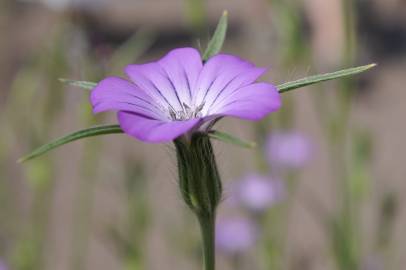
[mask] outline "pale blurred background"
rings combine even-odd
[[[177,187],[175,154],[173,145],[148,145],[123,135],[117,135],[88,139],[65,146],[39,159],[20,164],[15,161],[34,148],[64,134],[96,124],[117,122],[112,113],[91,116],[87,90],[62,85],[58,78],[97,81],[108,75],[123,75],[122,68],[128,63],[153,61],[175,47],[190,46],[204,49],[224,9],[229,11],[229,30],[223,51],[248,59],[259,66],[271,66],[264,79],[276,84],[310,75],[374,62],[379,64],[375,69],[343,83],[328,83],[283,94],[285,107],[259,124],[230,119],[222,120],[218,128],[243,138],[260,141],[274,131],[288,129],[307,135],[312,146],[312,156],[305,166],[285,178],[294,178],[295,188],[276,212],[270,209],[260,226],[262,233],[254,246],[232,258],[219,252],[218,269],[236,269],[231,262],[237,257],[241,258],[240,269],[363,270],[404,269],[406,262],[406,203],[404,199],[406,192],[406,125],[406,0],[237,0],[233,1],[165,0],[1,0],[0,5],[0,211],[0,269],[29,269],[76,270],[201,269],[198,228],[193,216],[183,204]],[[251,172],[268,172],[261,163],[262,149],[246,149],[214,142],[225,187],[225,201],[219,211],[219,220],[242,212],[226,202],[233,182]],[[352,229],[336,234],[325,225],[332,215],[340,221],[344,218],[338,214],[341,202],[351,200]],[[349,197],[340,193],[342,181],[349,183],[351,191]],[[280,241],[261,241],[274,231]],[[352,269],[345,269],[346,261],[356,261]],[[367,153],[359,160],[356,152],[358,148]],[[280,262],[272,267],[268,260]]]

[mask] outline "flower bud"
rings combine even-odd
[[[212,145],[207,134],[203,133],[194,133],[189,141],[184,137],[180,137],[174,141],[176,147],[179,178],[179,184],[182,196],[186,204],[198,215],[214,215],[216,209],[221,199],[222,193],[222,186],[216,163]]]

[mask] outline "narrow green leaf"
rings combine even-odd
[[[247,148],[251,148],[256,147],[256,143],[254,142],[249,141],[245,141],[239,138],[237,138],[227,133],[222,132],[213,130],[215,131],[209,131],[209,136],[214,139],[222,141],[228,143],[243,147]]]
[[[23,162],[37,157],[44,154],[49,151],[53,149],[63,145],[83,138],[97,136],[102,135],[119,133],[123,133],[123,132],[119,125],[105,125],[101,126],[97,126],[85,129],[78,131],[72,133],[57,139],[51,142],[41,146],[29,154],[19,159],[18,162]]]
[[[222,47],[226,36],[227,26],[228,12],[224,11],[219,21],[215,31],[211,39],[208,44],[208,46],[205,51],[202,57],[204,61],[208,60],[209,58],[218,53],[219,53]]]
[[[94,88],[97,84],[98,83],[86,81],[80,81],[68,79],[60,78],[62,79],[59,79],[61,82],[69,84],[69,85],[78,87],[90,90]]]
[[[307,77],[294,81],[281,84],[277,86],[280,93],[282,93],[299,88],[313,84],[319,83],[325,81],[336,79],[353,75],[361,73],[367,70],[376,66],[376,64],[370,64],[368,65],[350,68],[330,73],[315,75]]]

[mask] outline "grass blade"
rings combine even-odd
[[[66,135],[51,142],[41,146],[29,154],[19,159],[18,162],[23,162],[35,158],[44,154],[53,149],[63,145],[83,138],[110,134],[123,133],[123,132],[119,125],[105,125],[101,126],[97,126],[77,131],[70,134]]]
[[[68,79],[60,78],[62,79],[59,79],[61,82],[66,83],[69,85],[78,87],[83,88],[89,90],[93,89],[97,84],[98,83],[86,81],[80,81]]]
[[[249,141],[245,141],[239,138],[237,138],[227,133],[222,132],[214,130],[209,132],[209,136],[214,139],[222,141],[226,143],[233,144],[242,147],[247,148],[251,148],[256,147],[256,143],[254,142]]]
[[[370,69],[376,66],[376,64],[370,64],[368,65],[350,68],[330,73],[315,75],[307,77],[294,81],[281,84],[277,86],[280,93],[282,93],[299,88],[310,85],[326,81],[345,77],[350,76],[361,73]]]
[[[219,53],[223,45],[226,36],[228,20],[228,12],[224,11],[219,21],[215,31],[210,41],[209,40],[208,46],[205,51],[202,57],[204,61],[206,61],[211,57],[216,54]]]

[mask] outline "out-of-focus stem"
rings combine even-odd
[[[200,226],[202,238],[203,248],[203,257],[204,263],[203,270],[215,270],[215,212],[214,214],[202,215],[198,215],[198,218]]]
[[[89,240],[90,223],[93,210],[94,191],[96,180],[95,173],[96,173],[95,169],[98,162],[98,152],[100,148],[98,141],[94,141],[85,146],[86,150],[83,158],[85,161],[82,168],[85,180],[80,182],[79,185],[77,196],[74,207],[75,207],[75,224],[73,230],[73,242],[72,259],[73,269],[79,270],[81,269],[85,269],[85,260],[87,256],[87,252]]]

